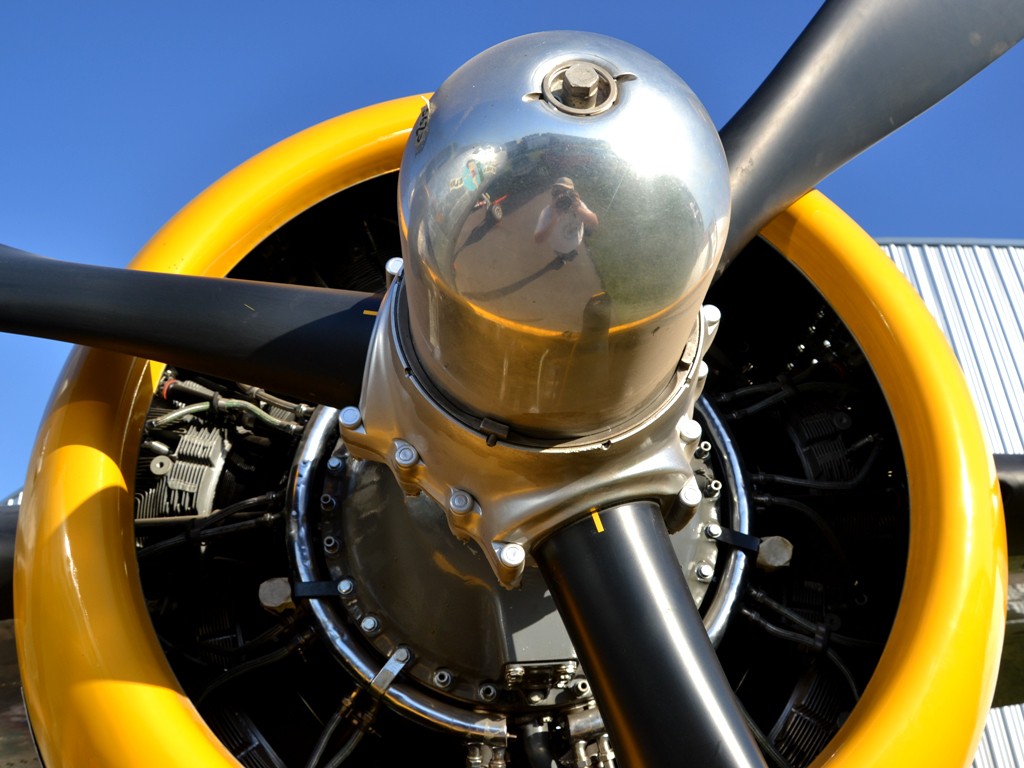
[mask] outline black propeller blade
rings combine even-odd
[[[945,97],[1024,37],[1024,2],[1012,0],[834,0],[825,4],[764,83],[720,132],[730,165],[733,219],[720,268],[720,273],[768,221],[842,165]]]
[[[620,764],[632,768],[663,766],[713,766],[717,768],[762,768],[766,766],[709,639],[668,536],[659,507],[648,501],[612,508],[559,529],[533,549],[535,556],[590,681]]]
[[[720,133],[730,162],[734,214],[721,270],[767,221],[838,167],[944,97],[1024,36],[1023,0],[834,0],[827,2],[768,79]],[[119,270],[54,262],[0,246],[0,330],[59,339],[160,360],[259,385],[307,401],[341,405],[356,403],[377,299],[366,294]],[[537,556],[590,674],[625,764],[648,766],[686,763],[747,768],[763,764],[705,636],[671,551],[665,547],[657,511],[638,504],[610,515],[608,534],[593,535],[584,521],[560,531],[539,546]]]
[[[51,260],[0,245],[0,331],[44,337],[107,349],[170,363],[235,380],[251,383],[306,401],[342,406],[357,403],[369,339],[380,297],[362,293],[236,280],[196,277],[100,267]]]

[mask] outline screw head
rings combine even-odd
[[[684,486],[680,493],[680,500],[683,505],[690,508],[695,508],[701,503],[703,496],[700,489],[695,482],[691,479]]]
[[[715,523],[709,523],[704,530],[705,534],[708,538],[717,539],[721,537],[723,530],[719,524]]]
[[[397,662],[402,663],[408,662],[411,657],[409,649],[403,646],[399,646],[393,653],[393,657]]]
[[[344,428],[349,429],[357,429],[362,423],[362,415],[360,409],[354,406],[347,406],[341,410],[338,417],[340,425]]]
[[[501,550],[499,554],[499,559],[502,564],[510,568],[516,568],[520,566],[524,563],[526,556],[525,548],[521,545],[513,542],[505,545]]]
[[[366,633],[374,633],[381,627],[378,618],[369,613],[368,615],[364,616],[360,622],[360,629]]]
[[[702,435],[702,429],[699,423],[692,419],[687,418],[680,424],[679,431],[680,438],[687,443],[698,441]]]
[[[336,474],[341,471],[343,464],[341,457],[333,456],[329,458],[326,466],[329,473]]]
[[[696,566],[696,576],[701,581],[710,581],[714,574],[714,568],[710,563],[702,562]]]
[[[346,596],[352,594],[355,590],[355,584],[353,580],[348,578],[344,578],[338,582],[337,589],[340,595]]]
[[[459,489],[454,489],[449,498],[449,507],[452,512],[460,514],[470,511],[472,509],[474,501],[472,496],[466,491]]]
[[[395,454],[395,461],[400,467],[409,468],[415,465],[419,460],[419,454],[413,446],[407,443],[401,443],[396,447]]]

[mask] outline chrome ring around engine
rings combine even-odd
[[[338,435],[338,410],[320,407],[312,418],[293,470],[288,535],[298,582],[328,583],[338,595],[310,599],[313,614],[336,656],[359,678],[370,685],[403,648],[412,652],[401,666],[407,681],[395,681],[377,692],[398,711],[473,739],[499,743],[505,739],[505,712],[573,710],[592,702],[589,686],[537,569],[528,567],[520,590],[501,589],[475,544],[452,538],[442,509],[425,494],[406,496],[385,465],[350,457]],[[746,555],[716,542],[706,531],[724,516],[728,527],[746,534],[749,522],[742,465],[723,424],[708,402],[702,400],[697,413],[714,455],[697,462],[703,489],[698,511],[671,538],[699,606],[707,593],[705,624],[714,644],[721,640],[745,576]]]

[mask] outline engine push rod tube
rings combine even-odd
[[[588,677],[621,766],[628,768],[652,768],[671,765],[689,765],[713,768],[764,768],[765,764],[709,640],[673,550],[658,507],[650,502],[636,502],[597,512],[556,531],[534,548],[534,553]]]

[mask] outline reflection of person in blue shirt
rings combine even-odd
[[[470,191],[477,191],[483,180],[483,168],[473,159],[469,159],[466,164],[462,177],[464,187]]]
[[[598,216],[587,207],[575,190],[573,180],[567,177],[563,177],[556,180],[551,188],[552,200],[541,212],[535,229],[534,240],[538,243],[548,243],[555,252],[559,266],[575,257],[584,236],[598,226]]]

